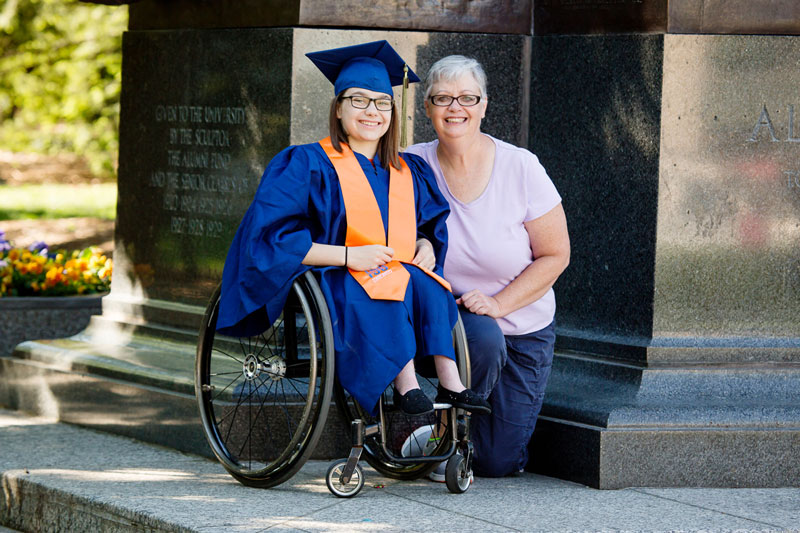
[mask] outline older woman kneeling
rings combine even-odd
[[[438,140],[409,147],[408,152],[422,156],[433,169],[436,180],[452,211],[447,221],[449,245],[443,272],[451,283],[467,333],[471,360],[473,390],[489,399],[492,415],[473,418],[474,470],[477,475],[497,477],[520,471],[527,465],[527,448],[540,410],[553,359],[555,298],[551,287],[569,263],[570,249],[566,220],[559,194],[535,154],[482,133],[479,128],[487,109],[486,75],[478,61],[462,56],[447,56],[433,65],[426,79],[425,110],[437,133]]]

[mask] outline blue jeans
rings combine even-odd
[[[474,314],[460,307],[459,311],[465,327],[471,362],[471,389],[489,400],[492,407],[492,414],[488,416],[473,415],[471,425],[471,437],[475,451],[473,467],[475,475],[487,477],[500,477],[523,470],[528,460],[527,449],[542,405],[546,386],[551,370],[555,338],[554,323],[538,331],[522,335],[504,335],[493,318]]]

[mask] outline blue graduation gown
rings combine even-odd
[[[301,263],[313,243],[344,245],[346,230],[345,207],[337,175],[332,164],[318,143],[289,147],[275,156],[266,169],[254,199],[240,225],[229,250],[224,268],[217,330],[223,334],[242,337],[256,335],[266,329],[281,313],[293,280],[310,268]],[[364,408],[374,411],[381,393],[414,355],[444,355],[454,359],[451,332],[457,318],[457,309],[452,295],[437,282],[412,265],[406,265],[411,277],[404,302],[372,300],[344,267],[317,267],[321,286],[330,310],[333,328],[337,375],[343,387],[355,397]],[[416,155],[402,154],[413,175],[418,234],[433,243],[437,263],[434,271],[441,276],[447,245],[446,219],[450,208],[437,186],[430,167]],[[356,152],[356,157],[367,177],[380,208],[386,230],[388,215],[389,172],[382,168],[376,155],[374,164]]]

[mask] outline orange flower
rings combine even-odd
[[[51,283],[51,287],[63,280],[63,276],[61,270],[57,268],[51,268],[46,274],[46,280]]]

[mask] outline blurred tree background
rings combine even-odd
[[[51,155],[70,153],[85,159],[92,174],[103,179],[115,179],[118,149],[119,99],[121,83],[121,48],[122,34],[127,25],[128,13],[125,7],[100,5],[63,0],[5,0],[0,6],[0,150]]]
[[[42,241],[54,248],[78,249],[88,246],[100,246],[108,255],[112,253],[115,214],[122,34],[127,27],[128,11],[126,6],[85,3],[74,0],[0,0],[0,230],[19,247]]]

